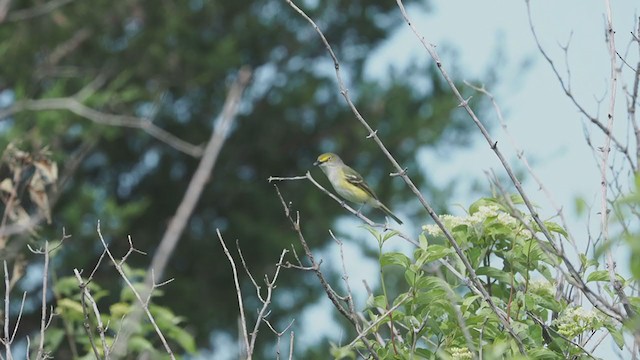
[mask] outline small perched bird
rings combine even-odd
[[[373,207],[381,210],[394,219],[399,225],[403,222],[394,214],[379,200],[374,192],[366,183],[361,175],[343,162],[338,155],[331,153],[325,153],[320,155],[314,165],[319,167],[326,175],[337,193],[346,200],[362,205],[366,204]]]

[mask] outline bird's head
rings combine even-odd
[[[316,162],[314,162],[314,166],[319,166],[321,167],[334,165],[338,164],[342,164],[342,161],[339,156],[333,153],[324,153],[320,155],[319,155]]]

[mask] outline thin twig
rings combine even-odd
[[[587,112],[587,111],[577,100],[571,91],[570,84],[567,84],[561,75],[554,62],[541,45],[534,27],[531,13],[530,0],[525,0],[529,25],[531,31],[535,42],[540,52],[548,63],[559,82],[566,96],[571,100],[578,110],[581,113],[594,125],[607,136],[609,136],[619,150],[619,151],[623,153],[633,168],[635,167],[628,150],[628,147],[618,140],[607,127],[596,117]]]
[[[252,355],[254,351],[259,327],[263,320],[266,316],[267,310],[271,302],[273,290],[281,269],[280,265],[282,264],[283,259],[285,255],[288,251],[284,249],[281,254],[278,262],[276,268],[273,278],[269,281],[268,277],[269,276],[265,275],[265,281],[267,288],[267,295],[263,301],[263,305],[259,310],[257,319],[252,332],[249,346],[248,350],[250,355]]]
[[[228,249],[225,244],[219,229],[216,229],[217,236],[223,248],[225,254],[231,265],[238,303],[241,320],[240,322],[242,330],[241,334],[242,333],[245,349],[247,353],[247,359],[251,358],[252,354],[249,349],[250,349],[249,336],[247,328],[247,324],[244,307],[241,290],[238,277],[236,264]]]
[[[6,259],[3,263],[5,285],[4,312],[4,335],[2,341],[5,347],[5,353],[7,360],[13,359],[11,351],[10,333],[9,331],[10,325],[9,312],[10,296],[9,298],[10,290],[10,284],[8,268]]]
[[[109,352],[110,348],[107,344],[105,334],[105,329],[102,322],[102,317],[96,302],[88,289],[88,283],[83,280],[78,270],[74,268],[74,274],[77,280],[82,293],[81,300],[84,316],[84,327],[87,334],[96,358],[100,358],[99,352],[95,343],[90,325],[89,313],[86,309],[86,299],[88,299],[97,322],[98,326],[98,331],[100,338],[104,356],[101,358],[108,359],[109,357]]]
[[[48,283],[49,250],[48,243],[49,241],[45,241],[44,250],[44,264],[42,280],[41,310],[40,337],[40,339],[36,359],[42,359],[44,355],[44,346],[46,323],[47,287]]]
[[[568,236],[567,238],[575,250],[578,252],[574,238],[568,228],[568,223],[565,218],[563,208],[558,204],[550,190],[545,185],[533,169],[522,149],[518,145],[515,139],[509,131],[501,110],[493,94],[487,90],[484,86],[480,87],[475,86],[466,81],[465,84],[475,90],[487,96],[492,103],[498,120],[503,130],[516,152],[518,157],[541,190],[542,190],[551,205],[560,217],[563,226],[567,231]]]
[[[284,199],[277,186],[274,184],[275,189],[278,196],[284,209],[286,219],[288,219],[297,235],[300,242],[311,265],[309,270],[314,272],[328,297],[338,311],[357,329],[359,328],[358,317],[343,306],[340,301],[347,301],[348,297],[341,297],[334,291],[320,270],[320,265],[323,261],[316,262],[315,258],[308,245],[302,232],[299,213],[296,213],[295,220],[291,213],[291,210]],[[365,345],[369,350],[371,356],[375,359],[379,359],[378,355],[374,352],[368,340],[363,336],[363,341]],[[299,268],[303,266],[300,260],[294,250],[294,255],[298,261]],[[289,263],[287,263],[281,266],[288,267],[296,267]]]
[[[267,179],[269,182],[280,181],[287,181],[308,180],[315,186],[337,202],[345,209],[365,222],[369,226],[381,229],[384,231],[390,229],[390,225],[376,223],[364,215],[359,211],[350,206],[342,199],[325,188],[312,177],[309,171],[307,171],[304,176],[283,177],[271,176]],[[418,242],[406,234],[398,230],[393,229],[399,237],[419,248]]]
[[[404,304],[404,302],[410,298],[410,296],[405,294],[403,297],[398,300],[397,304],[392,307],[383,314],[375,321],[373,322],[366,328],[355,338],[351,341],[348,347],[353,347],[358,340],[363,339],[366,335],[373,327],[377,326],[380,322],[385,321],[388,316],[399,307]]]
[[[250,80],[252,72],[250,68],[244,67],[239,70],[237,79],[231,86],[215,127],[206,146],[197,168],[190,181],[185,193],[154,254],[146,276],[144,294],[147,298],[153,280],[150,274],[154,273],[157,277],[161,278],[168,263],[194,210],[206,184],[210,181],[214,167],[221,149],[227,137],[229,130],[235,119],[243,92]],[[124,353],[124,347],[131,335],[128,326],[120,336],[124,339],[116,349],[118,355]],[[131,314],[128,320],[136,324],[142,315],[138,309]]]
[[[101,232],[100,223],[98,220],[97,231],[98,235],[107,255],[124,281],[131,290],[138,301],[157,334],[162,343],[165,350],[172,360],[176,359],[165,337],[162,333],[148,307],[146,303],[143,299],[140,293],[127,277],[122,268],[112,254],[108,249],[108,246]],[[158,284],[153,284],[152,289],[156,288]]]

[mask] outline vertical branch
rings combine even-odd
[[[223,248],[224,252],[228,259],[231,265],[238,302],[241,321],[242,334],[245,348],[247,352],[247,359],[251,359],[252,355],[250,350],[250,346],[246,320],[242,296],[241,290],[238,278],[237,269],[236,265],[229,251],[224,242],[219,229],[217,229],[216,232]]]
[[[11,352],[11,347],[9,327],[10,327],[9,316],[10,300],[9,296],[10,292],[10,283],[7,262],[6,260],[3,261],[4,277],[5,282],[4,315],[4,335],[2,341],[5,347],[5,355],[8,360],[13,359]]]
[[[99,221],[97,227],[97,232],[106,254],[123,280],[131,290],[145,314],[146,314],[149,321],[152,325],[163,345],[164,349],[172,360],[175,360],[175,356],[168,343],[164,335],[161,331],[149,309],[148,302],[144,300],[141,294],[131,282],[124,272],[121,265],[114,257],[108,248],[108,246],[101,232],[100,223]],[[149,294],[158,286],[165,284],[167,282],[157,285],[154,280],[151,287],[148,291]],[[116,344],[128,344],[128,337],[120,341]],[[113,353],[117,353],[116,349],[114,349]],[[121,354],[116,354],[117,358]]]
[[[183,198],[169,224],[156,250],[148,270],[142,295],[147,299],[153,286],[154,277],[162,278],[166,266],[177,245],[181,235],[189,220],[206,184],[209,180],[221,149],[235,118],[243,92],[249,82],[252,72],[250,68],[244,66],[239,72],[237,79],[230,88],[217,124],[207,144],[203,155],[193,176],[190,181]],[[123,348],[131,335],[130,326],[125,326],[121,335],[122,340],[114,351],[118,357],[127,349]],[[131,324],[136,324],[142,316],[139,308],[126,319]]]
[[[267,295],[263,301],[262,299],[263,305],[259,311],[254,328],[251,334],[251,338],[249,350],[250,350],[250,354],[253,354],[257,337],[258,331],[260,325],[262,320],[266,317],[268,307],[271,302],[273,290],[281,269],[282,262],[285,255],[288,251],[284,249],[281,254],[276,268],[275,273],[271,281],[269,281],[268,277],[265,273],[265,282],[267,286]]]
[[[605,136],[605,143],[602,148],[601,175],[601,207],[600,211],[601,229],[604,243],[607,248],[606,255],[609,274],[612,287],[619,297],[628,316],[632,316],[634,312],[631,308],[628,298],[624,292],[622,283],[617,279],[615,271],[616,266],[609,243],[608,223],[609,219],[608,196],[608,186],[607,175],[608,163],[612,138],[611,135],[613,128],[617,86],[618,67],[617,62],[617,55],[615,43],[615,32],[613,29],[611,7],[610,0],[605,0],[606,8],[606,35],[611,65],[610,66],[610,91],[607,127],[607,136]]]
[[[251,77],[251,70],[247,67],[243,67],[238,74],[238,78],[230,89],[218,122],[205,149],[203,156],[188,186],[187,190],[158,247],[149,268],[154,270],[157,277],[161,278],[167,263],[176,246],[185,227],[209,178],[214,167],[220,151],[225,141],[238,109],[242,94]],[[146,280],[147,287],[151,284],[150,270]]]
[[[90,327],[88,311],[86,309],[86,299],[88,299],[90,303],[98,325],[98,331],[103,349],[104,359],[109,359],[110,354],[109,347],[107,344],[105,334],[105,328],[103,324],[100,312],[96,302],[92,296],[88,289],[88,281],[83,281],[79,271],[74,268],[74,274],[79,284],[82,293],[81,296],[81,301],[85,320],[84,323],[84,327],[95,355],[98,360],[100,358],[99,353],[93,339],[93,334]]]
[[[47,303],[46,298],[47,294],[48,274],[49,256],[49,252],[48,241],[45,241],[44,250],[44,266],[42,284],[41,310],[40,337],[39,345],[37,354],[36,359],[42,359],[44,355],[44,342],[45,336],[44,336],[46,325],[46,305]]]

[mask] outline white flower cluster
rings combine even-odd
[[[516,218],[505,212],[501,211],[499,207],[495,205],[484,205],[479,207],[477,211],[472,215],[465,217],[460,217],[446,214],[441,216],[440,217],[445,227],[450,230],[460,225],[474,226],[480,224],[482,224],[489,218],[495,217],[498,222],[508,227],[515,228],[519,226],[518,221]],[[434,236],[439,236],[443,235],[442,231],[437,224],[425,225],[421,228],[429,235]],[[522,230],[520,233],[526,237],[531,237],[531,233],[527,230]]]
[[[543,296],[554,296],[556,290],[554,284],[550,282],[545,279],[539,280],[533,280],[529,282],[528,286],[528,290],[535,294]]]
[[[455,347],[451,347],[450,349],[449,347],[449,352],[451,355],[451,359],[460,360],[472,359],[473,358],[473,354],[471,352],[468,348]]]
[[[569,307],[563,311],[558,318],[553,321],[553,324],[557,326],[558,332],[568,338],[572,339],[586,331],[594,331],[599,329],[605,320],[600,313],[598,313],[595,309],[587,310],[582,307]]]

